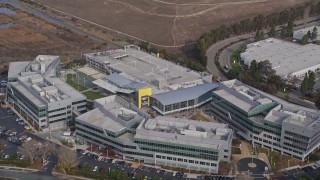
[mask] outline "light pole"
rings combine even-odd
[[[288,161],[288,169],[289,167],[290,158]]]

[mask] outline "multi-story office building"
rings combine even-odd
[[[246,85],[237,80],[229,80],[221,83],[218,89],[213,92],[212,106],[212,110],[215,116],[218,120],[229,124],[239,135],[255,144],[286,154],[299,159],[303,160],[311,153],[320,147],[320,115],[317,111],[288,103],[273,96]]]
[[[141,51],[139,47],[134,45],[129,45],[121,49],[85,54],[83,56],[89,66],[107,74],[118,73],[126,73],[132,77],[134,81],[141,82],[147,82],[151,85],[155,86],[159,89],[176,90],[174,89],[190,87],[206,82],[211,82],[213,76],[204,72],[197,72],[187,68],[178,65],[172,62],[160,58],[156,55]]]
[[[88,142],[103,146],[111,147],[113,151],[120,155],[125,159],[136,160],[142,161],[150,164],[163,165],[217,173],[220,161],[229,161],[230,157],[233,132],[224,124],[194,121],[190,120],[165,117],[158,117],[154,119],[150,119],[136,107],[117,96],[113,95],[95,101],[95,109],[76,118],[76,137]]]
[[[33,61],[25,62],[16,62],[10,63],[8,75],[7,96],[8,101],[14,104],[15,109],[29,121],[36,129],[43,130],[55,129],[64,127],[68,121],[73,120],[73,111],[82,112],[86,112],[86,97],[58,78],[59,72],[60,58],[57,56],[48,56],[38,55]]]
[[[204,83],[206,84],[202,84],[187,88],[183,88],[176,90],[152,95],[150,98],[150,106],[158,112],[163,115],[167,115],[168,114],[182,111],[198,107],[208,102],[212,99],[212,92],[216,87],[217,89],[218,85],[211,83]]]

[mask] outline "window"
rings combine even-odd
[[[183,162],[183,159],[179,158],[178,157],[178,161]]]
[[[161,158],[161,156],[160,155],[156,155],[156,158]]]
[[[172,157],[167,157],[167,160],[172,160]]]
[[[184,162],[187,162],[187,159],[184,159]]]
[[[176,158],[173,158],[173,161],[176,161]]]
[[[224,155],[224,158],[228,158],[228,156]]]
[[[189,160],[189,163],[194,163],[194,160]]]
[[[228,152],[228,150],[226,149],[224,149],[224,152]]]

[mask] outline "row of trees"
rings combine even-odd
[[[315,84],[315,78],[316,80],[315,73],[311,71],[309,71],[305,76],[301,84],[300,90],[302,95],[304,96],[308,95],[310,96],[312,95]]]
[[[223,25],[218,28],[213,30],[209,33],[204,33],[200,38],[197,43],[195,47],[195,52],[200,63],[204,67],[206,67],[207,63],[206,50],[207,52],[208,47],[217,42],[230,37],[233,35],[238,35],[250,33],[267,28],[272,28],[275,30],[275,26],[282,25],[288,23],[288,28],[285,32],[288,34],[292,34],[292,32],[287,30],[292,30],[293,26],[293,21],[303,18],[305,6],[300,6],[302,7],[292,8],[293,9],[283,11],[279,13],[274,13],[270,15],[266,16],[262,15],[257,16],[251,19],[246,19],[232,25],[227,26]],[[275,35],[275,32],[272,33]]]

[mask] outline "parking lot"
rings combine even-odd
[[[290,169],[287,170],[283,172],[284,176],[285,177],[279,178],[282,180],[286,180],[299,179],[299,177],[304,176],[309,176],[315,178],[319,176],[320,174],[320,162],[315,162],[317,163],[310,164],[306,166],[302,167],[298,167]]]

